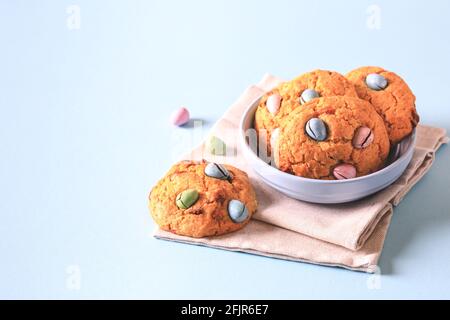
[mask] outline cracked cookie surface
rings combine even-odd
[[[326,97],[313,100],[291,112],[290,116],[285,119],[281,125],[278,139],[274,150],[276,163],[280,170],[303,177],[318,179],[335,179],[332,172],[335,167],[341,164],[350,164],[356,168],[356,176],[362,176],[373,172],[381,168],[384,164],[389,152],[390,145],[386,128],[381,117],[369,102],[355,97],[335,96],[337,97]],[[305,131],[305,127],[308,121],[314,118],[318,118],[326,124],[327,136],[324,141],[313,140]],[[362,127],[369,127],[373,134],[373,139],[370,144],[362,148],[357,148],[353,145],[352,141],[357,130]]]
[[[149,207],[152,217],[161,229],[181,235],[199,238],[209,236],[219,235],[239,230],[247,224],[257,207],[256,196],[246,173],[229,165],[223,165],[231,175],[231,180],[221,180],[205,175],[205,168],[209,162],[182,161],[174,165],[164,177],[158,182],[149,195]],[[245,221],[238,223],[233,222],[228,213],[228,205],[231,200],[239,200],[247,207],[249,214]],[[184,210],[179,208],[176,203],[176,199],[179,194],[187,189],[194,189],[198,191],[199,196],[197,201],[190,207]]]
[[[390,140],[393,144],[399,142],[413,131],[419,121],[419,117],[416,111],[415,104],[415,97],[406,83],[401,77],[394,73],[383,69],[379,67],[372,67],[362,67],[349,72],[346,76],[354,85],[359,97],[370,102],[384,119]],[[387,87],[382,90],[373,90],[368,87],[366,83],[366,77],[371,73],[382,75],[387,81]]]
[[[315,90],[321,97],[334,96],[348,96],[357,97],[356,91],[352,83],[346,79],[343,75],[333,71],[321,70],[316,70],[303,74],[291,81],[285,82],[266,94],[261,99],[255,114],[255,121],[254,125],[259,137],[266,138],[266,144],[270,155],[270,141],[273,130],[279,127],[282,120],[294,110],[301,107],[300,97],[304,90],[309,89]],[[278,93],[281,97],[281,103],[279,108],[275,114],[269,111],[267,104],[269,97]]]

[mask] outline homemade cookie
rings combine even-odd
[[[349,96],[358,97],[353,85],[342,75],[336,72],[323,70],[316,70],[301,75],[292,81],[284,82],[262,97],[255,114],[255,121],[254,126],[260,138],[266,140],[269,155],[270,153],[270,143],[273,130],[280,126],[280,122],[295,109],[313,99],[318,97],[335,96]]]
[[[362,67],[352,71],[347,74],[347,78],[354,84],[359,97],[372,103],[376,110],[383,118],[388,132],[389,138],[392,143],[397,143],[412,132],[419,121],[419,117],[416,111],[415,104],[415,96],[403,79],[396,74],[377,67]]]
[[[278,168],[283,171],[299,176],[317,179],[347,179],[365,175],[380,169],[388,156],[390,144],[383,120],[370,103],[359,98],[342,96],[317,98],[309,102],[302,107],[294,110],[284,120],[280,127],[278,137],[274,143],[275,161]]]
[[[150,193],[149,200],[149,206],[152,217],[161,229],[181,235],[193,237],[204,237],[225,234],[242,228],[247,224],[257,207],[256,196],[246,173],[229,165],[221,165],[204,161],[199,162],[189,161],[182,161],[171,168],[164,178],[160,180]]]

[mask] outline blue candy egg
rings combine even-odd
[[[304,104],[316,98],[320,97],[319,93],[316,91],[312,89],[307,89],[303,91],[300,97],[300,103],[303,104]]]
[[[222,165],[215,163],[209,163],[205,168],[204,172],[207,176],[218,179],[223,180],[230,180],[231,176],[227,169]]]
[[[388,82],[384,76],[374,73],[367,75],[366,80],[365,80],[367,85],[370,89],[378,91],[382,90],[386,88],[388,84]]]
[[[319,141],[323,141],[327,139],[327,128],[325,122],[318,118],[312,118],[306,123],[305,130],[308,136],[314,140]]]
[[[228,205],[228,213],[232,221],[236,223],[241,223],[245,221],[248,218],[249,214],[247,207],[241,201],[237,200],[231,200]]]

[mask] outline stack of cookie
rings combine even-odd
[[[317,179],[347,179],[365,175],[378,170],[384,166],[391,147],[398,143],[413,131],[419,120],[415,106],[415,96],[404,81],[396,74],[377,67],[363,67],[352,71],[345,76],[333,71],[317,70],[304,74],[291,81],[283,83],[262,97],[255,115],[255,128],[267,147],[266,152],[272,155],[276,166],[281,170],[299,176]]]

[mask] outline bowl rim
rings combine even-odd
[[[416,129],[414,128],[413,132],[409,135],[411,142],[406,150],[400,157],[390,164],[381,169],[366,175],[350,179],[342,180],[325,180],[302,177],[287,173],[282,171],[277,168],[270,165],[260,158],[248,145],[245,134],[244,125],[252,109],[256,110],[257,104],[262,97],[258,97],[248,106],[241,117],[239,124],[241,146],[245,149],[244,151],[251,155],[255,160],[264,166],[273,173],[290,180],[293,182],[312,183],[323,184],[350,184],[355,183],[373,178],[379,175],[382,175],[393,170],[409,157],[410,153],[412,153],[414,149],[416,140]]]

